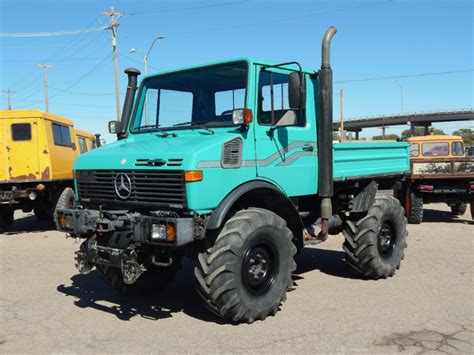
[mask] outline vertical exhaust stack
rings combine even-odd
[[[127,134],[127,130],[134,102],[135,95],[137,88],[137,77],[141,74],[139,70],[135,68],[128,68],[124,71],[128,77],[128,81],[126,94],[122,112],[121,121],[121,128],[120,132],[117,132],[118,139],[126,138]]]
[[[318,73],[318,81],[319,85],[318,96],[318,108],[319,114],[318,121],[319,181],[319,194],[321,198],[321,231],[318,238],[323,241],[327,239],[329,228],[329,220],[332,214],[333,180],[333,154],[332,131],[333,116],[332,89],[333,84],[332,75],[332,71],[330,63],[330,51],[331,41],[337,30],[332,25],[325,33],[322,43],[322,59],[321,68]]]

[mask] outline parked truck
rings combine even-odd
[[[447,203],[450,207],[453,215],[457,216],[465,214],[468,204],[471,204],[471,215],[473,215],[474,191],[474,157],[468,156],[465,151],[462,137],[458,136],[435,135],[411,137],[406,140],[410,145],[411,169],[411,176],[395,193],[405,207],[409,223],[419,224],[423,221],[423,205],[430,203]]]
[[[71,120],[49,113],[37,110],[5,110],[0,112],[0,233],[5,231],[13,222],[15,209],[22,209],[25,213],[33,210],[38,219],[47,219],[51,218],[61,195],[66,190],[64,197],[74,200],[73,181],[73,164],[78,154],[93,149],[96,145],[94,135],[88,132],[75,129]],[[86,148],[82,149],[83,144]]]
[[[379,279],[394,275],[404,256],[407,232],[404,210],[399,201],[391,196],[376,196],[378,188],[391,188],[410,170],[408,143],[332,143],[332,72],[330,64],[330,42],[337,29],[331,26],[325,34],[322,45],[322,65],[319,71],[302,69],[297,62],[276,64],[248,59],[240,59],[150,75],[143,79],[136,97],[138,69],[127,69],[128,85],[121,120],[109,122],[110,132],[116,133],[119,140],[78,158],[74,167],[78,197],[77,207],[57,210],[58,229],[84,240],[76,254],[76,266],[80,273],[88,273],[94,267],[112,287],[125,292],[163,288],[178,270],[183,255],[195,258],[198,265],[195,270],[199,294],[208,308],[220,316],[235,322],[252,322],[276,313],[293,283],[292,274],[296,267],[294,256],[305,244],[322,242],[331,234],[344,233],[346,261],[351,269],[362,278]]]

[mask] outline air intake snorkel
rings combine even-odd
[[[323,241],[327,239],[329,228],[329,220],[332,215],[333,178],[333,154],[332,131],[333,116],[332,91],[333,82],[332,79],[332,71],[330,63],[330,51],[331,41],[337,30],[332,25],[325,33],[322,43],[322,59],[321,68],[318,72],[318,81],[319,85],[318,96],[318,113],[319,111],[318,124],[319,178],[319,194],[321,198],[321,202],[320,206],[321,212],[321,231],[317,238]]]
[[[128,77],[128,81],[126,94],[123,107],[120,125],[121,129],[117,131],[117,135],[118,139],[124,139],[127,135],[127,130],[134,102],[135,95],[137,88],[137,77],[141,74],[139,70],[135,68],[128,68],[124,71]]]

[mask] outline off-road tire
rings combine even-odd
[[[292,241],[293,235],[283,219],[271,211],[258,208],[250,208],[238,212],[227,221],[212,247],[198,255],[198,265],[195,269],[195,273],[198,283],[198,292],[209,309],[221,317],[236,322],[244,322],[251,323],[257,320],[264,320],[267,316],[276,314],[281,303],[285,301],[287,290],[293,286],[292,274],[296,267],[294,259],[296,248]],[[262,283],[256,285],[252,283]]]
[[[51,220],[52,216],[51,212],[45,207],[43,206],[39,207],[34,208],[34,213],[36,217],[40,220]]]
[[[365,217],[357,221],[346,221],[346,227],[343,232],[345,239],[343,246],[346,255],[345,259],[348,266],[358,275],[364,278],[373,279],[387,278],[394,275],[404,257],[404,251],[407,245],[406,240],[407,232],[406,228],[407,222],[403,208],[398,200],[389,196],[382,196],[377,198]],[[385,251],[386,245],[382,242],[387,234],[387,227],[391,234],[390,240],[391,244]]]
[[[53,214],[54,218],[54,223],[57,229],[59,229],[57,217],[56,212],[56,210],[60,209],[64,209],[73,208],[75,205],[76,201],[76,197],[75,193],[73,189],[69,187],[66,187],[62,192],[57,200],[57,202],[54,208]]]
[[[97,264],[95,265],[98,272],[106,282],[109,285],[113,288],[123,293],[152,293],[161,291],[170,283],[174,281],[175,275],[181,268],[181,258],[177,257],[174,260],[173,264],[167,267],[161,267],[153,265],[148,267],[148,269],[139,277],[135,283],[129,284],[124,283],[121,270],[120,268]]]
[[[5,233],[12,224],[14,220],[14,211],[12,208],[8,207],[2,207],[0,210],[0,233]]]
[[[409,192],[409,206],[407,206],[407,219],[409,223],[414,224],[418,224],[422,223],[423,219],[423,198],[413,192]]]
[[[461,216],[465,214],[467,210],[467,204],[465,203],[458,203],[456,204],[451,206],[451,209],[453,216]]]

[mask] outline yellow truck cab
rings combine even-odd
[[[410,165],[411,173],[410,182],[399,198],[403,202],[409,223],[421,223],[423,219],[423,204],[444,202],[450,206],[453,216],[462,215],[466,212],[467,204],[471,203],[471,213],[474,218],[474,157],[466,155],[463,140],[461,136],[435,135],[409,137],[405,140],[410,144]]]
[[[406,140],[410,145],[410,157],[414,159],[424,159],[422,160],[441,159],[458,158],[466,156],[462,137],[458,136],[436,135],[429,135],[427,136],[423,136],[411,137]]]
[[[36,216],[41,219],[49,219],[62,193],[68,188],[69,196],[73,190],[73,164],[78,154],[95,148],[94,135],[88,132],[78,130],[73,127],[73,122],[66,118],[38,110],[5,110],[0,112],[0,232],[4,231],[13,221],[13,214],[16,209],[22,209],[25,213],[34,210]]]

